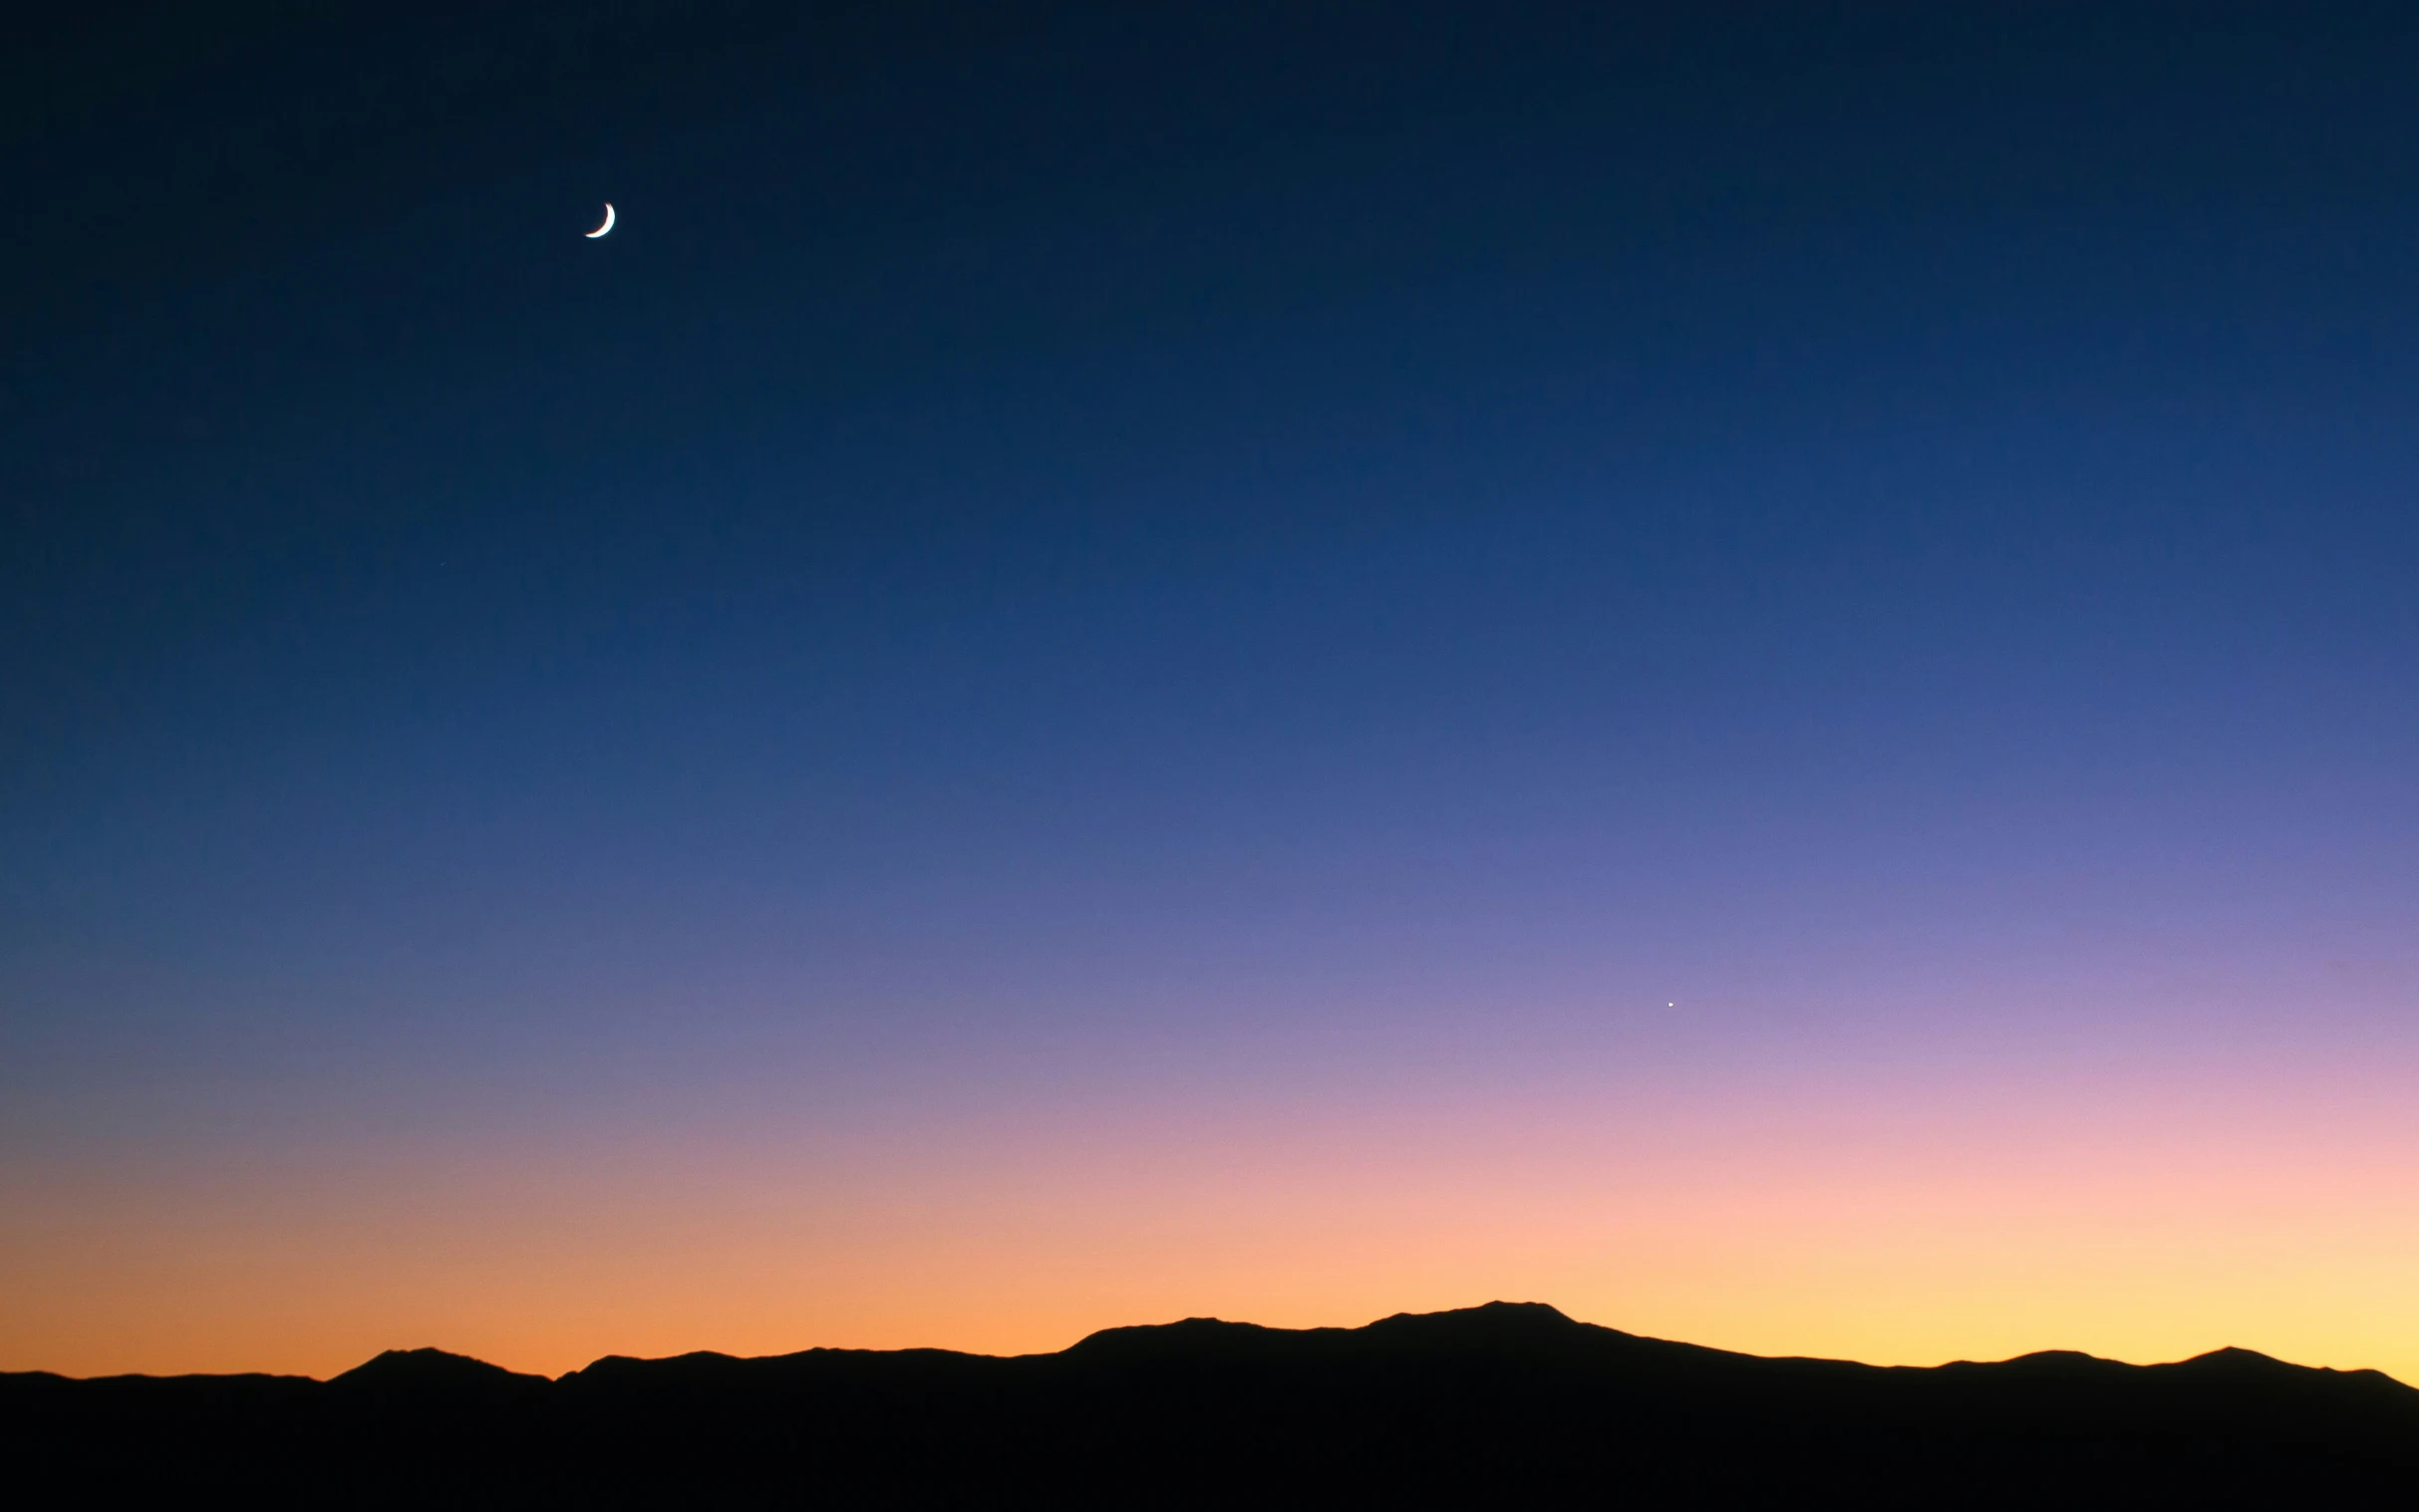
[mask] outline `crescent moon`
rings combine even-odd
[[[605,205],[605,216],[603,222],[594,230],[584,234],[587,239],[601,238],[613,229],[616,217],[613,205],[609,201]]]

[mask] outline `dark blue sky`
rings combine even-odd
[[[1502,1099],[1577,1062],[1786,1066],[1844,1044],[1879,1063],[2318,1044],[2356,1058],[2411,1055],[2419,344],[2419,20],[2393,6],[1218,7],[766,7],[147,10],[60,19],[5,65],[0,589],[0,1126],[47,1181],[95,1141],[372,1140],[589,1116],[629,1129],[795,1094],[938,1109],[988,1074],[1045,1103],[1183,1086],[1362,1087],[1373,1066],[1497,1064]]]

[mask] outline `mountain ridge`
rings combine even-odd
[[[2378,1371],[2299,1366],[2236,1347],[2144,1366],[2065,1350],[1924,1367],[1738,1354],[1579,1322],[1544,1304],[1497,1303],[1437,1313],[1393,1315],[1357,1328],[1279,1329],[1207,1318],[1098,1330],[1061,1351],[1021,1356],[817,1349],[776,1356],[605,1357],[550,1380],[434,1349],[390,1351],[328,1380],[264,1375],[71,1378],[34,1371],[0,1376],[0,1444],[18,1462],[66,1459],[170,1492],[231,1486],[302,1500],[365,1465],[382,1466],[379,1496],[522,1502],[768,1493],[801,1464],[831,1493],[955,1499],[1016,1483],[1103,1501],[1246,1495],[1262,1500],[1550,1494],[1615,1484],[1649,1506],[1721,1494],[1853,1493],[1874,1500],[2114,1500],[2368,1495],[2419,1481],[2419,1391]]]
[[[327,1377],[270,1371],[148,1373],[136,1371],[81,1377],[50,1370],[0,1371],[0,1381],[43,1379],[65,1382],[282,1380],[326,1384],[419,1381],[434,1373],[475,1379],[560,1383],[607,1364],[759,1363],[822,1357],[948,1358],[972,1361],[1034,1361],[1092,1354],[1126,1341],[1157,1343],[1215,1330],[1221,1338],[1279,1341],[1340,1338],[1395,1328],[1500,1321],[1552,1322],[1588,1335],[1733,1361],[1855,1366],[1863,1369],[1919,1372],[2073,1364],[2109,1366],[2119,1370],[2171,1370],[2189,1366],[2268,1367],[2350,1380],[2372,1379],[2419,1397],[2419,1388],[2377,1368],[2302,1365],[2239,1346],[2223,1346],[2181,1360],[2138,1363],[2073,1350],[2047,1349],[1993,1361],[1958,1359],[1935,1365],[1880,1364],[1828,1356],[1762,1355],[1641,1335],[1571,1318],[1549,1304],[1494,1302],[1428,1313],[1397,1313],[1358,1326],[1314,1326],[1296,1329],[1198,1315],[1160,1324],[1120,1325],[1093,1331],[1061,1350],[1003,1356],[920,1345],[895,1349],[819,1346],[775,1355],[742,1356],[709,1349],[662,1357],[607,1355],[557,1376],[515,1370],[468,1356],[430,1347],[387,1350],[358,1365]]]

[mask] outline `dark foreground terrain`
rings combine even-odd
[[[1006,1359],[931,1352],[814,1351],[777,1358],[605,1359],[552,1382],[431,1350],[389,1353],[331,1381],[261,1375],[69,1379],[44,1373],[0,1375],[0,1440],[14,1484],[84,1504],[239,1492],[250,1505],[863,1504],[1076,1501],[1144,1506],[1186,1502],[1685,1505],[1734,1499],[1809,1503],[1843,1495],[1878,1504],[2323,1504],[2419,1505],[2419,1392],[2375,1372],[2303,1368],[2238,1350],[2147,1367],[2061,1353],[1926,1369],[1737,1356],[1575,1323],[1544,1305],[1494,1305],[1337,1330],[1285,1331],[1204,1320],[1101,1332],[1058,1354]]]

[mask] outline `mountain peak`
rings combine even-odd
[[[2181,1366],[2203,1371],[2218,1370],[2241,1374],[2298,1375],[2307,1373],[2307,1367],[2293,1365],[2259,1352],[2237,1347],[2225,1347],[2179,1361]]]
[[[515,1372],[482,1361],[432,1348],[386,1351],[369,1361],[332,1378],[331,1384],[360,1388],[419,1390],[431,1389],[459,1390],[547,1383],[545,1376]]]
[[[1466,1308],[1448,1309],[1430,1313],[1399,1313],[1379,1321],[1388,1324],[1414,1321],[1424,1323],[1463,1322],[1501,1328],[1567,1328],[1584,1327],[1551,1305],[1537,1302],[1510,1302],[1498,1300]]]
[[[1492,1301],[1478,1306],[1427,1313],[1400,1313],[1367,1325],[1367,1332],[1383,1337],[1490,1342],[1561,1340],[1599,1332],[1544,1303]]]
[[[1118,1327],[1101,1330],[1083,1338],[1065,1352],[1069,1357],[1087,1358],[1171,1352],[1193,1356],[1230,1353],[1248,1349],[1290,1331],[1274,1330],[1258,1325],[1199,1317],[1166,1324]]]

